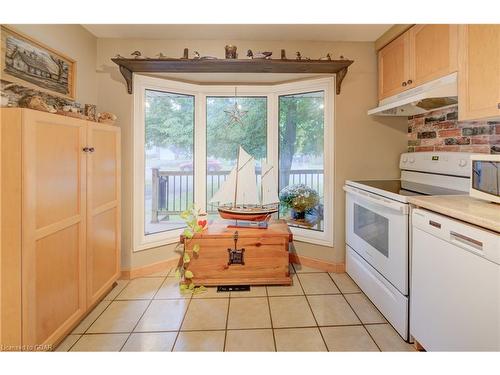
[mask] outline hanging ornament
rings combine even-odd
[[[233,104],[229,109],[224,111],[228,117],[227,126],[232,126],[236,124],[242,124],[242,119],[247,115],[248,111],[245,111],[241,110],[241,105],[238,103],[237,98],[237,89],[235,86],[235,94],[233,100]]]

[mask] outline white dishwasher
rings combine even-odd
[[[500,351],[500,234],[421,209],[412,209],[412,228],[410,322],[410,333],[427,351]]]

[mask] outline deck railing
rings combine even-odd
[[[188,208],[193,199],[193,192],[194,180],[193,171],[162,171],[157,168],[153,168],[152,173],[151,200],[152,204],[151,219],[151,223],[157,223],[161,220],[167,219],[171,215],[177,215]],[[291,170],[289,177],[289,184],[297,184],[302,183],[307,185],[314,189],[322,196],[323,192],[323,169],[301,169],[299,170]],[[230,171],[207,171],[207,191],[208,197],[212,197],[229,175]],[[260,176],[259,171],[257,174],[257,181],[259,182]]]

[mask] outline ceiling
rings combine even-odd
[[[344,41],[350,42],[357,41],[374,41],[392,26],[387,24],[265,24],[258,25],[254,24],[206,24],[202,25],[186,24],[84,24],[85,28],[94,35],[99,38],[151,39],[200,40],[222,39],[227,40],[282,40],[305,41],[321,41],[325,42]]]

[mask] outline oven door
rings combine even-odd
[[[408,232],[409,210],[407,204],[395,201],[349,186],[343,186],[346,193],[346,242],[353,249],[404,295],[408,295]]]

